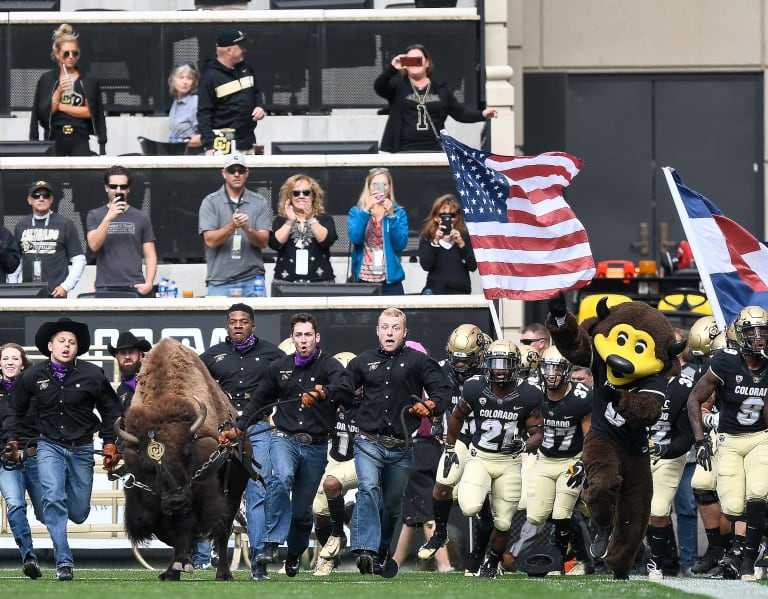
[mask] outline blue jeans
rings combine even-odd
[[[67,523],[68,519],[78,524],[84,522],[89,513],[93,479],[93,470],[95,462],[93,452],[93,443],[89,443],[72,448],[63,447],[41,440],[38,444],[38,467],[45,523],[52,541],[57,569],[66,566],[73,567],[73,558],[67,539]]]
[[[322,443],[307,445],[299,443],[297,440],[280,437],[273,433],[270,442],[270,455],[273,473],[268,479],[268,487],[266,503],[267,541],[280,543],[287,541],[288,552],[295,555],[300,555],[306,550],[313,525],[312,505],[327,462],[327,443]]]
[[[241,281],[233,283],[228,283],[216,285],[210,284],[207,287],[207,296],[224,296],[231,297],[231,289],[241,289],[242,297],[254,297],[254,287],[257,277],[256,275],[251,278]]]
[[[194,566],[203,566],[211,563],[211,549],[210,542],[205,537],[196,542],[192,549],[191,556],[191,560]]]
[[[397,521],[400,515],[404,493],[409,480],[413,462],[412,449],[405,454],[400,448],[389,449],[359,433],[355,437],[354,461],[358,479],[358,490],[356,504],[352,518],[350,550],[355,551],[365,550],[377,552],[382,548],[389,548]],[[394,463],[386,463],[381,460],[394,460],[404,458]]]
[[[698,544],[698,511],[691,483],[692,478],[696,465],[695,463],[686,463],[674,501],[674,509],[677,516],[677,527],[680,562],[680,567],[683,569],[692,567],[697,558]]]
[[[15,470],[0,469],[0,490],[7,506],[7,518],[15,541],[19,549],[23,561],[29,556],[35,556],[29,523],[27,519],[27,505],[25,495],[25,477],[24,468]],[[34,461],[33,457],[28,461]]]
[[[255,567],[258,554],[262,551],[267,531],[265,509],[266,488],[262,483],[251,479],[247,482],[246,492],[246,512],[250,550],[251,565]],[[260,421],[250,427],[248,431],[253,453],[253,459],[262,465],[260,472],[265,482],[269,480],[272,468],[269,449],[271,438],[269,422]]]

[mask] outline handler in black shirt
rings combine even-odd
[[[12,398],[9,442],[4,453],[6,457],[14,455],[18,445],[19,424],[33,403],[37,408],[38,466],[45,522],[53,543],[58,581],[73,580],[73,557],[67,539],[67,519],[80,524],[88,518],[93,480],[94,459],[93,434],[98,431],[104,443],[104,468],[111,469],[119,459],[115,442],[114,422],[121,414],[120,401],[101,368],[76,358],[90,350],[90,334],[87,324],[62,318],[57,321],[44,323],[35,334],[35,346],[49,359],[23,371],[20,381],[16,384]],[[101,420],[94,413],[95,408]]]

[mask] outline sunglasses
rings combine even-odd
[[[243,167],[240,167],[232,166],[225,169],[228,174],[235,175],[242,175],[246,173],[247,169]]]
[[[309,189],[303,189],[299,190],[295,189],[292,192],[293,197],[306,196],[310,196],[313,190]]]
[[[107,184],[107,187],[111,190],[125,190],[129,189],[130,185],[128,184]]]
[[[455,218],[459,215],[455,212],[450,212],[452,213],[439,213],[439,216],[442,218],[447,217],[454,218]]]
[[[74,58],[78,58],[80,53],[77,49],[73,51],[65,51],[63,52],[63,56],[64,58],[68,58],[72,57]]]
[[[545,338],[533,338],[531,339],[521,339],[520,342],[522,345],[526,345],[527,346],[532,344],[536,342],[544,341],[547,339]]]
[[[49,199],[53,196],[51,192],[36,192],[38,193],[34,193],[30,194],[30,197],[34,199]]]

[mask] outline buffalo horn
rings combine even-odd
[[[132,434],[125,431],[120,427],[121,419],[122,418],[118,417],[115,422],[114,428],[116,435],[124,441],[131,444],[138,445],[139,441],[137,437]]]
[[[207,407],[195,396],[192,397],[198,405],[200,409],[200,413],[197,419],[192,424],[190,428],[190,433],[194,435],[197,431],[203,424],[206,419],[207,415]]]

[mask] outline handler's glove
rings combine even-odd
[[[509,443],[503,445],[501,449],[501,453],[505,455],[517,456],[525,452],[526,448],[526,443],[522,438],[518,437],[514,437]]]
[[[228,448],[232,446],[236,440],[242,433],[240,430],[235,427],[223,431],[219,434],[218,439],[219,446],[223,448]]]
[[[102,464],[104,470],[111,472],[113,468],[117,465],[122,457],[115,444],[104,444],[103,451],[104,454]]]
[[[5,447],[2,453],[2,458],[7,461],[13,462],[17,462],[21,460],[21,453],[18,447],[18,441],[14,440],[8,442]]]
[[[664,458],[667,453],[668,449],[668,445],[655,443],[653,441],[649,441],[649,455],[654,461],[659,459]]]
[[[301,401],[302,407],[305,408],[311,407],[318,400],[324,400],[327,395],[323,388],[323,386],[318,384],[313,390],[310,390],[302,394]]]
[[[719,412],[704,412],[702,415],[702,422],[704,426],[707,430],[716,430],[718,426],[719,420]]]
[[[712,459],[714,454],[710,440],[708,436],[706,436],[699,440],[695,441],[696,461],[705,471],[711,471],[712,467]]]
[[[565,318],[567,311],[567,307],[565,294],[561,291],[555,296],[548,300],[548,306],[550,314],[556,319],[561,319]]]
[[[422,400],[420,399],[413,404],[413,405],[408,411],[421,417],[431,417],[436,404],[432,401],[428,399]]]
[[[445,444],[445,448],[443,464],[443,478],[447,479],[454,464],[458,466],[460,462],[459,458],[455,451],[455,446],[451,445]]]
[[[585,469],[582,460],[578,460],[572,464],[567,468],[570,475],[565,484],[570,488],[577,488],[583,484],[585,477]]]

